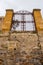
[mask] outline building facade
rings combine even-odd
[[[43,52],[43,20],[41,15],[41,10],[40,9],[34,9],[32,13],[27,11],[18,11],[18,12],[15,12],[13,10],[10,10],[8,9],[8,10],[6,10],[6,14],[5,17],[3,18],[2,25],[1,25],[1,33],[0,33],[0,49],[4,50],[5,51],[5,55],[7,52],[6,51],[9,51],[10,50],[14,54],[13,51],[17,51],[18,53],[20,52],[21,53],[25,52],[27,54],[29,55],[33,48],[34,49],[34,48],[39,48],[42,49]],[[11,60],[9,59],[9,57],[8,57],[10,55],[10,53],[9,54],[7,54],[7,63],[8,63],[8,65],[12,65],[13,61],[11,62]],[[8,62],[8,60],[10,61]],[[7,50],[5,51],[5,50]],[[5,64],[5,65],[7,65]],[[1,21],[1,20],[0,20]],[[4,54],[4,53],[3,54]],[[14,57],[15,58],[15,57]],[[13,59],[14,60],[14,59]],[[6,63],[6,62],[5,62]]]

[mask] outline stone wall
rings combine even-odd
[[[32,48],[37,46],[37,43],[38,43],[38,38],[36,33],[33,34],[33,33],[29,33],[27,32],[27,33],[14,33],[10,35],[10,37],[9,37],[9,35],[8,36],[5,35],[5,36],[3,36],[1,35],[1,37],[0,37],[0,44],[2,45],[3,44],[3,45],[6,45],[7,43],[8,49],[12,48],[12,49],[16,47],[17,48],[22,52],[22,51],[30,52],[30,50],[32,50]],[[11,38],[9,39],[9,38]],[[10,40],[10,41],[9,41]]]
[[[9,47],[10,49],[10,47],[13,48],[15,45],[16,44],[19,49],[19,47],[23,50],[27,50],[25,51],[29,50],[28,51],[32,49],[33,47],[37,46],[38,42],[38,37],[36,33],[30,33],[26,32],[28,33],[16,33],[10,34],[10,37],[9,36],[9,34],[3,35],[0,34],[0,45],[3,44],[7,44]],[[39,33],[39,40],[41,44],[42,48],[43,48],[43,33]],[[9,37],[10,39],[10,40],[9,42]],[[12,47],[10,46],[14,46]]]
[[[3,20],[2,27],[2,32],[5,32],[3,33],[8,32],[9,32],[11,28],[12,21],[13,15],[13,10],[11,9],[7,9],[6,12],[6,14]]]
[[[1,65],[5,64],[4,65],[20,65],[21,64],[21,65],[26,65],[26,64],[29,65],[30,64],[30,65],[34,65],[34,63],[37,65],[37,63],[41,64],[39,61],[40,59],[38,59],[38,63],[37,60],[35,58],[37,57],[37,54],[39,54],[39,52],[41,53],[41,51],[37,52],[37,49],[38,47],[37,47],[37,44],[38,44],[38,37],[36,33],[29,33],[29,32],[23,33],[23,32],[22,33],[11,33],[10,36],[8,32],[7,34],[0,34],[0,62],[1,62]],[[39,33],[40,43],[41,43],[42,49],[43,50],[43,35],[41,33]],[[37,54],[34,54],[34,53],[37,53]],[[32,51],[33,49],[34,51]],[[40,58],[39,56],[38,57]],[[41,55],[43,57],[42,55]],[[35,61],[34,60],[35,59]],[[35,49],[35,50],[34,49]],[[32,51],[32,52],[31,51]],[[31,53],[31,54],[30,54]],[[33,53],[33,54],[32,53]],[[32,55],[32,56],[31,56]],[[34,59],[33,59],[34,58]]]

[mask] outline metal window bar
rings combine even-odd
[[[31,12],[28,12],[28,11],[23,11],[22,10],[15,13],[14,13],[13,19],[14,18],[13,21],[15,22],[16,20],[15,20],[15,14],[18,17],[17,15],[20,15],[21,18],[21,21],[20,20],[18,20],[18,23],[21,23],[21,31],[26,31],[26,23],[34,23],[33,14]],[[28,16],[31,15],[32,16],[32,21],[29,20],[27,21],[25,20],[25,16]],[[35,28],[34,28],[35,26],[33,25],[33,31],[36,31],[34,30]],[[16,30],[16,31],[18,31]],[[17,18],[16,18],[17,19]],[[18,19],[19,19],[19,18]],[[29,31],[29,30],[28,31]]]

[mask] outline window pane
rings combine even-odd
[[[26,23],[26,31],[34,31],[35,30],[34,23]]]
[[[13,16],[13,20],[17,21],[15,20],[20,21],[21,21],[21,15],[15,15]]]
[[[21,24],[20,22],[18,27],[16,27],[17,32],[18,31],[21,31]]]
[[[21,31],[21,23],[16,24],[18,23],[14,23],[12,26],[12,31]]]
[[[25,21],[33,21],[33,16],[31,15],[25,15]]]

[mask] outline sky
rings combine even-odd
[[[0,16],[5,16],[6,11],[4,10],[9,9],[13,9],[14,11],[23,10],[27,10],[31,12],[32,12],[34,8],[36,8],[41,9],[41,13],[43,17],[43,0],[0,0]]]

